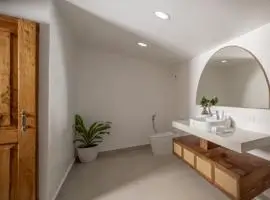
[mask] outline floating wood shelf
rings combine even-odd
[[[189,135],[174,139],[174,154],[181,158],[211,183],[222,191],[233,200],[250,200],[257,196],[270,187],[270,162],[250,154],[246,153],[238,153],[219,146],[213,146],[213,148],[206,149],[201,147],[201,139],[193,135]]]

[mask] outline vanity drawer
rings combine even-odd
[[[195,157],[194,153],[185,148],[183,148],[183,159],[192,166],[194,167],[195,161]]]
[[[196,169],[203,175],[208,179],[211,180],[213,180],[212,175],[212,164],[208,161],[204,159],[199,157],[198,155],[196,158]]]
[[[239,197],[238,196],[238,181],[234,178],[227,174],[227,173],[216,167],[215,167],[214,171],[215,175],[215,184],[219,186],[222,189],[235,198]]]
[[[174,153],[180,157],[182,157],[182,146],[176,143],[174,143]]]
[[[210,148],[202,149],[200,143],[200,138],[189,135],[174,139],[174,153],[180,157],[197,171],[211,183],[214,185],[227,195],[234,200],[248,200],[252,199],[260,194],[270,187],[270,162],[263,159],[247,153],[238,153],[222,147]]]

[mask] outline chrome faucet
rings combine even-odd
[[[220,120],[219,110],[218,112],[218,110],[214,111],[216,112],[216,119],[219,120]]]

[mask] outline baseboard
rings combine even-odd
[[[64,175],[64,176],[61,181],[59,185],[53,198],[52,199],[52,200],[56,200],[57,197],[66,179],[69,173],[72,168],[74,163],[75,163],[75,158],[70,164],[67,169]]]
[[[135,146],[124,148],[114,150],[104,151],[99,153],[99,156],[106,156],[119,153],[125,152],[138,150],[147,148],[151,148],[150,144],[147,144],[143,145]]]

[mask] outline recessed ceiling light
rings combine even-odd
[[[223,63],[227,63],[229,61],[225,60],[220,61]]]
[[[147,47],[148,45],[147,44],[142,42],[138,42],[137,44],[142,47]]]
[[[170,18],[169,14],[165,13],[166,12],[157,11],[153,13],[157,16],[157,17],[161,19],[166,20],[170,19]]]

